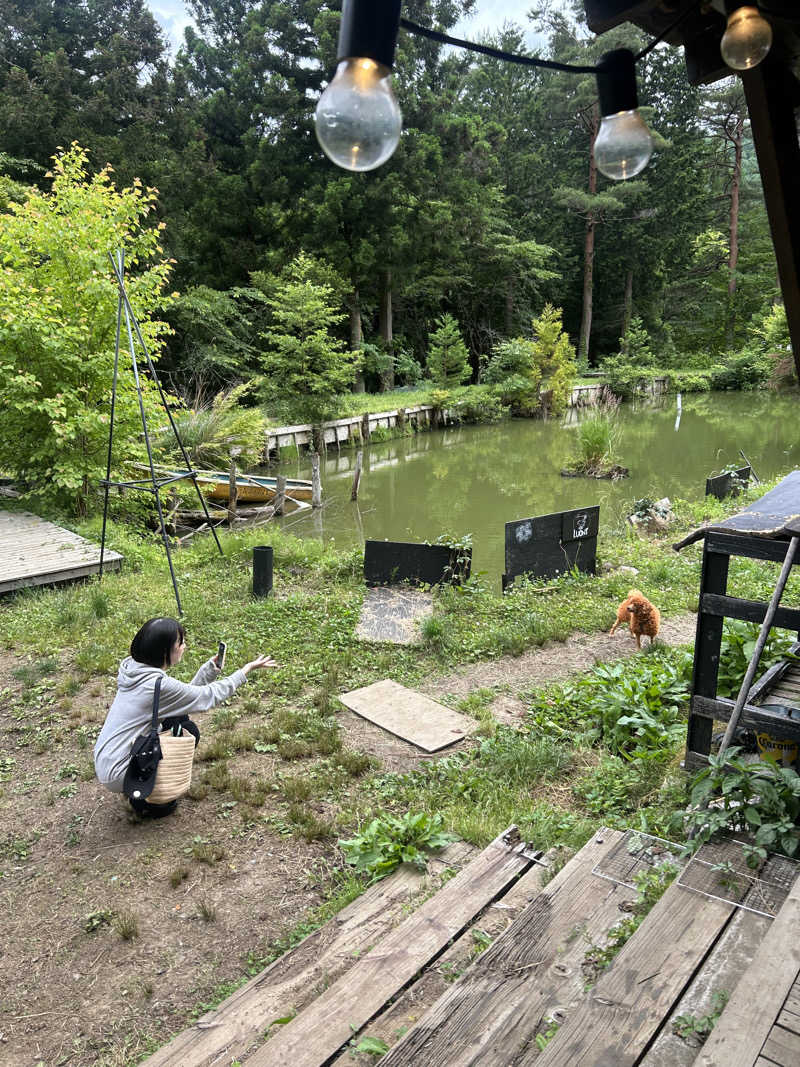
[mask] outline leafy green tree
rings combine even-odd
[[[624,356],[628,361],[639,366],[649,366],[656,362],[650,344],[650,338],[642,320],[639,316],[634,316],[631,320],[627,330],[620,339],[620,355]]]
[[[563,328],[561,309],[547,304],[532,325],[534,337],[534,363],[540,368],[543,392],[543,403],[545,410],[554,415],[562,414],[568,404],[576,372],[576,359],[575,350]]]
[[[345,343],[332,333],[346,316],[336,308],[333,285],[313,280],[319,274],[319,267],[310,256],[300,253],[286,270],[282,284],[265,300],[272,314],[271,325],[262,335],[268,345],[261,355],[261,364],[264,372],[263,391],[266,400],[281,410],[315,423],[335,414],[337,399],[349,390],[360,362],[360,354],[347,350]]]
[[[437,319],[437,328],[430,334],[427,367],[430,376],[435,383],[444,388],[460,384],[470,377],[469,353],[460,333],[458,323],[452,315],[445,313]]]
[[[520,415],[532,415],[540,409],[540,386],[542,378],[542,370],[536,361],[536,347],[534,341],[523,337],[517,337],[500,343],[496,346],[486,367],[483,377],[486,383],[496,385],[503,403],[508,404],[514,413]]]
[[[4,387],[4,416],[0,423],[0,466],[27,488],[29,495],[85,513],[93,486],[105,473],[118,292],[107,253],[122,247],[132,270],[126,279],[130,300],[152,355],[157,356],[165,326],[152,316],[166,302],[162,292],[170,271],[169,263],[159,259],[158,229],[144,226],[155,207],[155,193],[137,184],[117,191],[107,169],[90,175],[86,151],[76,145],[54,159],[52,191],[46,194],[33,189],[23,203],[12,203],[0,220],[0,373]],[[123,361],[115,415],[115,470],[125,461],[142,456],[141,425],[132,374],[126,373]]]

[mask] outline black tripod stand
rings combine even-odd
[[[109,253],[119,289],[109,435],[106,478],[100,482],[104,489],[104,504],[99,576],[103,575],[103,568],[109,495],[110,487],[133,489],[151,493],[155,500],[161,534],[165,549],[177,606],[178,616],[182,615],[181,603],[163,511],[160,492],[164,486],[188,479],[193,482],[199,501],[220,553],[224,554],[208,511],[205,499],[197,483],[197,472],[193,470],[186,450],[182,442],[165,394],[160,383],[136,318],[129,301],[124,282],[124,252],[119,250],[116,257]],[[150,473],[150,478],[128,481],[112,481],[110,477],[119,363],[121,328],[124,315],[130,355]],[[145,359],[150,376],[155,384],[184,460],[186,470],[178,474],[162,477],[157,475],[153,459],[138,369],[134,339],[134,332]]]

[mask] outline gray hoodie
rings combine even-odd
[[[188,684],[171,677],[163,670],[126,657],[120,665],[118,676],[118,690],[93,750],[96,775],[99,781],[111,791],[121,793],[125,774],[129,763],[132,743],[140,735],[147,732],[151,723],[153,698],[156,677],[162,677],[158,716],[160,720],[177,715],[191,714],[208,710],[228,699],[247,680],[244,671],[238,670],[224,678],[215,681],[218,671],[213,659],[206,662]]]

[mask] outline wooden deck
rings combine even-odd
[[[100,547],[73,533],[28,512],[0,511],[0,594],[31,586],[58,583],[95,574],[99,571]],[[119,570],[123,558],[120,554],[106,549],[103,569]]]
[[[796,1067],[800,1062],[800,880],[794,882],[799,867],[779,857],[760,873],[760,892],[780,876],[782,889],[764,914],[749,908],[766,901],[749,885],[730,890],[733,900],[714,895],[720,876],[707,883],[684,868],[606,970],[591,966],[589,948],[606,945],[609,930],[630,912],[635,874],[662,863],[666,846],[655,838],[603,829],[550,881],[539,856],[530,852],[510,830],[481,853],[457,855],[455,844],[439,862],[439,889],[430,881],[414,899],[406,871],[377,885],[145,1062],[150,1067],[204,1067],[237,1061],[248,1067],[344,1067],[379,1062],[382,1067],[711,1067]],[[731,997],[704,1046],[679,1021],[707,1016],[722,991]],[[715,873],[730,844],[712,845],[700,865]],[[377,1062],[374,1057],[379,1040],[388,1050]]]

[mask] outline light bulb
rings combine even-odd
[[[721,55],[728,67],[737,70],[747,70],[759,64],[769,52],[772,43],[773,35],[770,23],[763,18],[755,6],[745,5],[733,10],[728,18],[727,27],[720,44]]]
[[[351,171],[368,171],[380,166],[390,158],[399,143],[402,126],[402,116],[391,86],[390,68],[369,58],[347,58],[339,63],[334,77],[322,95],[316,108],[315,121],[317,138],[326,155],[338,166]]]
[[[647,126],[636,109],[603,116],[599,131],[594,146],[595,161],[598,168],[606,177],[618,181],[633,177],[641,172],[647,164],[652,153],[653,141]]]

